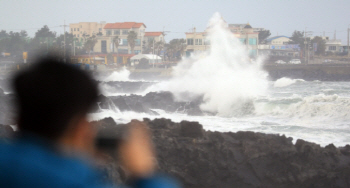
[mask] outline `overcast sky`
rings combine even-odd
[[[146,31],[170,31],[165,38],[168,41],[173,38],[184,38],[187,31],[196,26],[198,32],[204,30],[210,17],[216,12],[219,12],[228,23],[245,23],[249,22],[253,27],[262,27],[270,30],[272,34],[271,36],[284,35],[290,36],[294,30],[304,30],[306,26],[308,31],[313,31],[314,35],[323,35],[323,31],[328,36],[333,39],[335,30],[337,39],[341,39],[343,44],[347,44],[347,29],[350,23],[350,0],[241,0],[243,1],[233,0],[119,0],[5,0],[0,0],[0,30],[14,31],[25,30],[32,36],[40,28],[44,25],[48,25],[52,30],[57,31],[58,34],[63,33],[63,28],[58,26],[63,24],[65,19],[66,24],[82,22],[98,22],[102,21],[111,22],[124,22],[128,21],[143,22],[147,27]]]

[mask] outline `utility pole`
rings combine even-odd
[[[350,23],[348,26],[348,57],[350,57],[349,44],[349,37],[350,27],[349,29]]]
[[[75,57],[75,38],[73,38],[73,54]]]
[[[153,39],[153,57],[155,58],[155,39]],[[154,58],[153,61],[153,69],[154,67],[155,60]]]
[[[63,59],[65,63],[66,61],[66,56],[65,58],[66,49],[65,51],[66,45],[66,26],[67,26],[69,25],[65,25],[65,19],[64,21],[64,25],[59,25],[64,28],[64,52]]]
[[[304,46],[305,44],[304,54],[305,64],[307,62],[306,57],[307,41],[306,40],[306,28],[308,27],[305,27],[304,34]]]

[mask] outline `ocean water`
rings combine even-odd
[[[258,96],[253,99],[254,109],[252,113],[239,116],[223,116],[219,115],[191,116],[181,112],[175,113],[168,113],[162,110],[154,109],[161,115],[151,115],[143,113],[130,112],[120,112],[117,107],[113,106],[108,110],[100,110],[99,112],[91,114],[91,119],[96,120],[108,117],[113,117],[117,123],[126,123],[133,119],[137,119],[141,120],[145,117],[152,119],[159,118],[167,118],[177,122],[184,120],[197,121],[203,125],[204,129],[213,131],[226,132],[249,131],[285,135],[288,137],[292,137],[294,142],[298,139],[302,139],[317,143],[323,146],[333,143],[337,146],[343,146],[350,143],[350,82],[330,82],[312,81],[310,82],[299,79],[282,78],[276,81],[269,81],[267,91],[264,95]],[[112,93],[113,97],[119,93]],[[119,95],[125,95],[124,92]],[[101,87],[102,91],[105,88]]]
[[[350,143],[350,82],[336,82],[306,81],[299,79],[282,78],[275,81],[269,81],[267,73],[262,70],[261,66],[264,62],[264,57],[249,59],[249,48],[241,43],[228,29],[220,14],[216,13],[209,21],[207,26],[208,38],[211,44],[207,51],[199,54],[195,54],[181,61],[173,70],[172,78],[165,81],[156,81],[152,84],[142,88],[136,93],[119,92],[112,86],[105,83],[109,81],[142,82],[137,80],[129,80],[129,71],[125,69],[103,76],[99,76],[101,93],[107,96],[128,95],[133,94],[144,95],[150,92],[171,91],[178,101],[190,101],[199,96],[203,96],[204,102],[199,106],[203,110],[217,115],[191,116],[181,112],[170,113],[154,108],[160,115],[154,115],[132,112],[121,112],[113,103],[108,110],[101,110],[90,115],[91,120],[96,120],[111,116],[117,123],[125,123],[133,119],[141,120],[145,117],[152,119],[157,118],[167,118],[177,122],[184,120],[197,121],[207,130],[225,132],[250,131],[274,134],[283,134],[296,140],[301,139],[317,143],[323,146],[333,143],[338,146],[343,146]],[[251,104],[254,108],[248,113],[244,113],[246,104]]]

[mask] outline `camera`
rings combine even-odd
[[[115,127],[111,127],[102,129],[98,131],[95,141],[95,145],[97,149],[101,151],[114,152],[118,149],[121,143],[127,139],[128,131],[128,126],[126,125],[118,125]]]

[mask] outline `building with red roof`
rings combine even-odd
[[[164,33],[162,32],[145,32],[144,38],[143,42],[144,41],[145,48],[148,53],[153,53],[153,44],[155,47],[155,53],[159,54],[160,53],[156,50],[159,50],[160,46],[163,46],[158,44],[160,43],[158,42],[165,43],[164,37]]]
[[[104,32],[103,36],[98,36],[96,45],[94,47],[95,52],[107,53],[130,54],[137,54],[142,52],[141,42],[145,34],[146,25],[144,23],[134,22],[117,22],[115,23],[109,23],[105,24],[104,28]],[[128,42],[128,36],[131,31],[135,32],[137,36],[135,40],[135,44],[133,52]],[[117,45],[115,40],[118,40]]]

